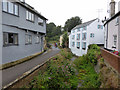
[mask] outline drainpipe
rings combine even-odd
[[[107,24],[107,34],[106,38],[107,36],[106,41],[106,49],[108,45],[108,22]]]

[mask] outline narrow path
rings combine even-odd
[[[15,79],[19,77],[24,73],[28,71],[37,65],[41,64],[47,60],[51,57],[59,53],[60,50],[57,48],[52,49],[50,52],[48,52],[43,54],[37,57],[32,59],[32,60],[26,62],[15,66],[4,70],[2,72],[2,86],[4,86],[15,80]]]

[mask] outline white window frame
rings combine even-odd
[[[26,34],[25,35],[25,45],[32,44],[32,35]]]
[[[44,26],[42,25],[44,25],[44,21],[39,17],[38,18],[38,25]]]
[[[3,46],[7,46],[18,45],[18,33],[5,32],[3,32]],[[9,39],[10,36],[8,35],[12,34],[11,38],[13,38],[12,42],[10,42],[10,37]]]
[[[86,42],[82,42],[82,49],[86,50]]]
[[[113,35],[113,44],[115,48],[117,45],[117,35]]]
[[[2,10],[6,12],[8,11],[8,1],[7,0],[3,0],[2,3]]]
[[[35,21],[35,15],[29,11],[27,9],[26,12],[26,20],[33,22]]]

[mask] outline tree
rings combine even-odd
[[[60,36],[62,33],[61,29],[63,28],[61,26],[57,26],[52,22],[48,24],[47,25],[47,33],[46,38],[47,42],[50,41],[58,41]]]
[[[68,48],[69,40],[67,32],[65,32],[63,36],[62,43],[62,47],[64,48]]]
[[[81,17],[75,16],[77,17],[73,17],[69,19],[65,22],[64,29],[66,31],[71,32],[72,29],[77,25],[81,24],[82,23],[82,19],[79,18]]]

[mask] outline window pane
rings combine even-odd
[[[15,15],[18,15],[18,5],[15,4],[15,10],[14,8],[15,12],[14,11]]]
[[[25,35],[25,43],[28,44],[28,39],[29,41],[28,35]]]
[[[3,44],[6,45],[8,44],[8,33],[3,33]]]
[[[2,5],[3,12],[4,11],[8,12],[7,11],[7,0],[3,0]]]
[[[26,19],[29,19],[29,14],[27,10],[26,13]]]
[[[29,20],[32,20],[32,15],[29,11]]]
[[[18,44],[18,35],[16,34],[14,34],[14,44]]]
[[[8,12],[13,14],[13,3],[9,2],[8,3]]]
[[[9,44],[13,44],[13,34],[12,33],[8,33],[8,40]]]
[[[34,14],[32,14],[32,21],[34,21]]]

